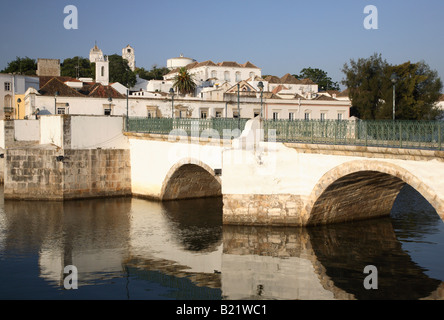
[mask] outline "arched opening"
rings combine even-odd
[[[366,219],[390,215],[394,203],[401,189],[407,184],[414,188],[431,204],[437,195],[416,177],[406,170],[393,164],[376,161],[353,161],[341,165],[326,173],[314,188],[306,206],[307,220],[307,225],[316,225]]]
[[[398,178],[384,173],[373,171],[361,171],[346,175],[329,185],[316,201],[311,211],[309,220],[309,224],[320,224],[364,219],[389,215],[394,202],[400,190],[406,183]]]
[[[221,197],[222,194],[220,178],[215,175],[212,169],[202,164],[187,163],[183,164],[179,164],[172,168],[166,178],[162,188],[161,199],[164,200],[173,200],[190,199],[216,197]]]

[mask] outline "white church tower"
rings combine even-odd
[[[128,64],[131,70],[134,71],[135,69],[135,53],[133,48],[129,45],[126,46],[126,47],[122,49],[122,58],[127,60],[128,62]]]
[[[95,45],[90,51],[90,53],[89,58],[91,63],[93,63],[99,60],[103,60],[104,56],[102,50],[100,50],[97,46],[97,44],[95,44]]]
[[[102,84],[106,86],[109,85],[109,63],[108,59],[105,55],[103,58],[95,61],[96,71],[96,77],[95,81]]]

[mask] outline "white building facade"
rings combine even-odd
[[[15,75],[11,74],[6,74],[0,73],[0,119],[8,119],[13,117],[11,116],[15,113],[14,108],[17,100],[15,95],[21,95],[25,93],[28,88],[32,88],[39,89],[39,78],[34,76]]]

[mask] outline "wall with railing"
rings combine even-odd
[[[444,121],[400,121],[384,120],[364,121],[360,120],[352,121],[340,121],[330,120],[326,121],[314,120],[279,121],[268,120],[264,120],[263,124],[265,140],[284,142],[324,144],[341,144],[346,145],[369,146],[404,148],[416,148],[423,149],[442,150],[443,146],[444,125]]]
[[[127,132],[135,132],[159,134],[169,134],[193,136],[199,136],[206,135],[213,138],[219,138],[228,139],[237,138],[245,127],[246,122],[250,119],[222,118],[198,119],[186,118],[143,118],[129,118],[127,125]]]
[[[442,150],[444,137],[444,121],[408,121],[376,120],[372,121],[354,120],[345,120],[341,121],[333,120],[262,120],[262,126],[264,133],[264,140],[289,143],[299,143],[345,145],[369,146]],[[200,136],[205,133],[212,132],[212,138],[235,138],[239,137],[248,119],[219,118],[203,119],[140,118],[129,118],[127,131],[160,134],[168,134],[173,133],[177,135]]]

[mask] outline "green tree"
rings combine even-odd
[[[442,112],[439,109],[436,104],[440,96],[440,92],[442,87],[442,83],[436,71],[432,70],[425,62],[412,63],[409,61],[402,64],[388,67],[385,74],[386,79],[390,79],[391,75],[395,74],[398,78],[395,84],[395,93],[396,119],[415,120],[428,120],[440,118]],[[386,102],[380,110],[379,118],[390,119],[393,117],[393,83],[390,83],[390,87],[384,92],[388,92],[384,98]]]
[[[95,72],[89,60],[89,59],[77,56],[72,58],[66,58],[61,65],[61,76],[65,76],[75,78],[81,77],[94,78]]]
[[[136,68],[135,73],[141,78],[147,80],[163,80],[163,76],[169,72],[170,71],[168,68],[164,67],[159,68],[157,65],[153,65],[151,70],[147,70],[142,67],[143,68]]]
[[[173,86],[175,89],[176,87],[180,94],[193,94],[196,88],[196,84],[194,81],[192,76],[185,67],[181,67],[178,72],[178,74],[174,77],[174,81]]]
[[[443,84],[435,71],[431,70],[427,64],[423,62],[414,63],[408,62],[398,65],[389,65],[379,54],[375,54],[366,59],[362,57],[356,61],[350,59],[350,65],[345,64],[342,70],[346,76],[342,83],[349,89],[349,96],[352,102],[352,114],[362,119],[393,119],[393,84],[391,80],[391,75],[396,74],[398,79],[395,84],[395,92],[396,120],[410,120],[437,119],[441,114],[436,105]]]
[[[4,69],[0,71],[2,73],[14,73],[26,75],[36,75],[37,65],[36,60],[28,57],[23,58],[19,57],[16,57],[16,59],[8,63],[7,67]]]
[[[352,59],[350,62],[350,67],[348,64],[344,64],[342,71],[345,74],[346,78],[342,83],[349,89],[349,97],[352,102],[352,109],[351,114],[365,120],[372,119],[377,119],[384,101],[382,99],[384,89],[388,88],[389,82],[385,75],[388,64],[385,60],[383,60],[380,54],[374,54],[367,59],[361,58],[356,61]]]
[[[109,64],[109,77],[110,82],[118,82],[127,87],[133,87],[136,82],[136,74],[129,68],[127,60],[123,59],[120,55],[115,54],[108,56]]]
[[[305,68],[301,70],[299,75],[292,75],[294,76],[298,79],[302,80],[303,79],[311,79],[314,83],[318,84],[318,88],[320,89],[327,90],[340,90],[339,85],[337,82],[333,82],[331,78],[331,77],[328,76],[327,72],[317,68],[313,68],[309,67],[310,68]]]

